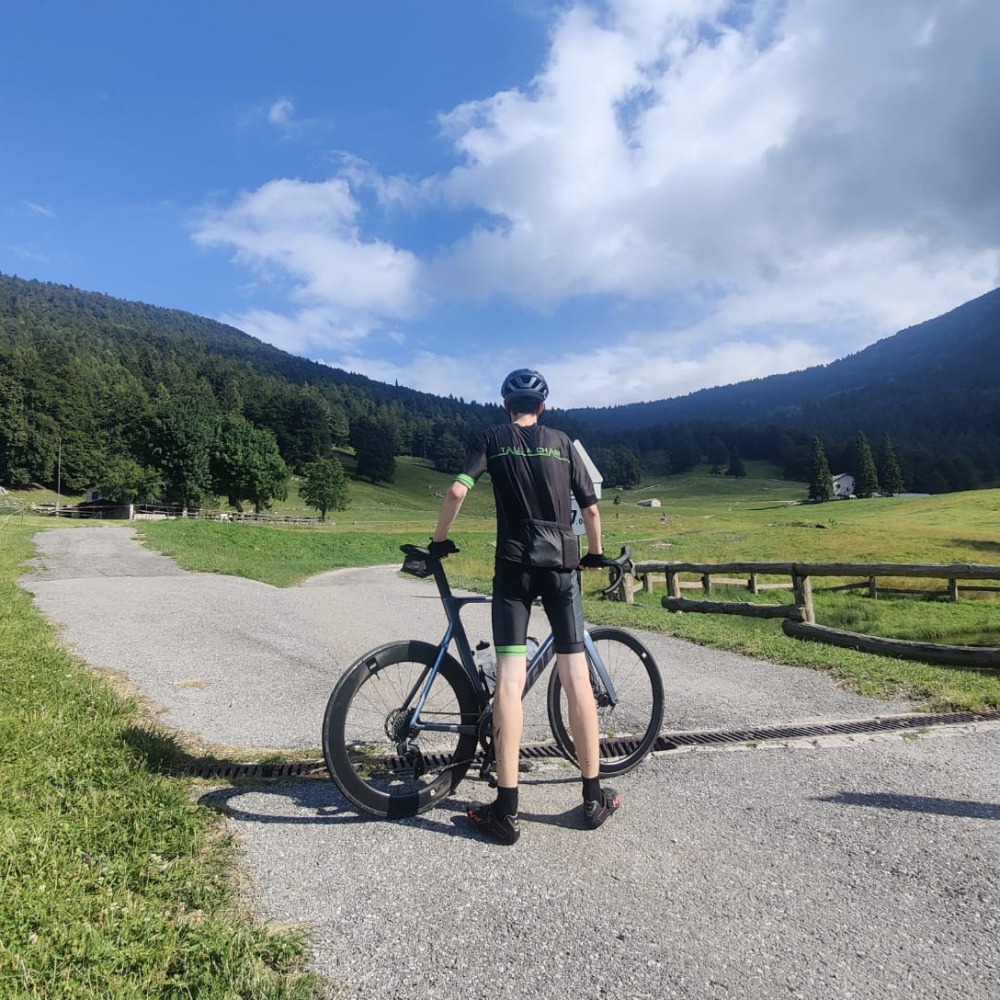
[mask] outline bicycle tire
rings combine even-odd
[[[400,743],[391,726],[404,727],[405,714],[411,706],[403,704],[422,674],[434,664],[438,647],[416,640],[390,643],[366,653],[343,674],[329,698],[323,722],[323,752],[330,776],[347,799],[362,811],[383,818],[404,818],[426,811],[449,794],[463,778],[477,750],[477,735],[423,731],[408,740],[408,746],[420,751],[425,773],[400,753]],[[481,712],[474,686],[460,664],[446,653],[421,714],[424,720],[475,725]]]
[[[601,742],[599,775],[618,775],[630,771],[650,752],[660,731],[664,710],[664,693],[661,675],[653,656],[644,644],[629,632],[613,627],[591,629],[591,636],[612,679],[619,701],[616,706],[602,706],[598,677],[591,667],[591,677],[598,703],[599,737]],[[568,706],[557,671],[553,669],[548,688],[548,711],[550,726],[557,745],[564,756],[576,763],[576,754],[568,722]]]

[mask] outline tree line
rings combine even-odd
[[[227,326],[191,315],[59,286],[0,275],[0,482],[8,486],[61,483],[73,493],[97,484],[107,499],[156,501],[196,508],[221,495],[238,509],[246,503],[262,509],[281,496],[289,473],[303,475],[314,463],[332,458],[335,448],[353,447],[358,474],[377,482],[392,481],[395,455],[410,454],[449,466],[477,432],[502,416],[500,408],[390,386],[288,355]]]
[[[353,448],[356,476],[391,483],[399,454],[429,459],[440,472],[458,472],[469,444],[482,429],[504,418],[500,406],[441,397],[375,381],[289,355],[226,325],[184,313],[56,285],[0,275],[0,482],[7,486],[61,483],[74,493],[96,484],[108,499],[155,501],[197,508],[223,496],[235,508],[265,509],[281,496],[290,474],[327,480],[336,449]],[[598,418],[603,411],[547,411],[546,421],[583,440],[609,487],[634,487],[642,476],[682,474],[706,462],[715,475],[745,476],[747,459],[775,463],[788,479],[813,484],[817,424],[809,422],[809,407],[798,407],[799,422],[757,424],[703,419],[674,420],[643,427],[626,427]],[[965,423],[939,413],[934,433],[893,442],[893,457],[908,490],[931,493],[976,488],[1000,474],[1000,419],[975,409],[988,406],[976,395]],[[824,454],[834,473],[857,469],[858,426],[872,430],[861,420],[850,431],[822,432]],[[891,479],[879,465],[876,476],[882,491],[892,492]],[[863,398],[850,412],[865,413]]]
[[[900,495],[905,489],[905,480],[891,440],[888,434],[884,434],[879,448],[877,459],[864,432],[860,430],[854,443],[848,472],[853,478],[853,490],[851,495],[857,498],[869,498],[880,495],[891,496]],[[834,484],[824,442],[818,436],[811,439],[812,461],[808,495],[809,499],[818,502],[834,499]]]

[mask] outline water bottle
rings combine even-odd
[[[480,675],[488,691],[492,695],[495,688],[496,678],[496,659],[492,648],[489,642],[482,640],[477,644],[474,654],[474,659]]]
[[[527,664],[531,664],[537,652],[539,645],[538,640],[533,637],[528,636],[526,640],[526,658]]]

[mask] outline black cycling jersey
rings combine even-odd
[[[457,480],[471,488],[482,474],[488,471],[492,480],[497,510],[497,559],[535,567],[574,570],[579,563],[579,547],[572,529],[571,499],[575,498],[581,509],[594,505],[597,501],[593,482],[571,440],[565,433],[537,424],[526,426],[509,423],[493,427],[482,434],[468,452],[464,470]]]

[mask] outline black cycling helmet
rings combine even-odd
[[[524,400],[529,400],[540,403],[545,401],[549,392],[547,384],[543,376],[538,371],[527,369],[519,369],[508,374],[503,383],[501,391],[502,397],[505,401],[513,399]]]

